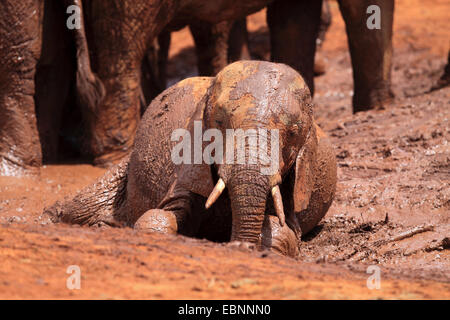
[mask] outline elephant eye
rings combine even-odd
[[[291,134],[295,134],[298,133],[299,129],[300,130],[301,125],[298,124],[298,123],[294,123],[296,124],[293,124],[289,131],[290,131]]]

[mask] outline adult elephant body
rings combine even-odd
[[[87,34],[87,39],[90,46],[93,72],[101,79],[105,89],[106,95],[98,105],[87,106],[89,110],[95,110],[95,114],[86,117],[92,134],[90,145],[96,164],[107,164],[122,158],[129,150],[133,143],[136,128],[139,120],[141,101],[141,70],[142,62],[154,38],[160,34],[166,26],[169,30],[198,21],[203,21],[211,23],[243,17],[265,6],[270,0],[233,1],[227,0],[214,1],[194,0],[174,0],[170,1],[156,0],[125,0],[105,1],[95,0],[84,3],[85,19]]]
[[[165,27],[175,27],[200,21],[214,25],[222,21],[239,19],[268,5],[268,21],[271,32],[272,50],[272,60],[290,65],[301,73],[312,92],[314,57],[322,1],[304,0],[258,0],[242,1],[222,0],[216,1],[194,0],[90,0],[81,5],[81,0],[65,0],[64,5],[73,4],[83,7],[84,22],[81,29],[72,31],[77,49],[77,87],[88,137],[87,147],[97,165],[109,165],[127,155],[133,143],[139,119],[142,94],[141,85],[141,65],[148,48]],[[0,171],[1,175],[16,174],[24,169],[35,169],[42,164],[41,147],[37,131],[34,100],[35,86],[33,81],[42,50],[42,25],[43,5],[52,1],[28,0],[21,2],[7,0],[0,3],[1,14],[6,14],[0,33],[1,42],[0,53],[2,57],[0,80]],[[352,0],[340,0],[340,6],[347,24],[355,81],[355,91],[354,102],[356,111],[374,107],[383,104],[389,97],[393,0],[358,1],[358,6]],[[366,9],[369,4],[378,4],[382,11],[381,30],[369,30],[365,28]],[[215,65],[215,70],[222,67],[224,59],[219,58]],[[64,92],[56,86],[46,91]],[[223,39],[213,33],[219,46]],[[43,122],[52,129],[51,119]],[[207,46],[209,41],[199,41]],[[201,29],[197,38],[202,36]],[[54,82],[59,85],[58,77]]]
[[[300,75],[287,65],[264,62],[243,61],[229,65],[214,78],[200,77],[187,79],[168,89],[155,99],[147,110],[140,124],[131,156],[112,169],[96,183],[81,191],[76,197],[61,204],[57,204],[46,211],[54,218],[65,222],[94,225],[100,224],[117,225],[124,224],[140,230],[176,233],[219,241],[231,240],[251,243],[289,255],[296,255],[301,235],[310,231],[326,213],[334,196],[336,180],[336,161],[328,139],[314,123],[309,90]],[[207,133],[211,129],[224,137],[222,141],[213,136],[219,147],[209,154],[219,161],[206,162],[205,153],[208,148]],[[259,148],[263,142],[271,152],[258,154],[258,162],[249,162],[250,155],[256,146],[249,141],[256,133]],[[244,144],[238,144],[232,137],[231,144],[227,133],[229,129],[248,132]],[[189,146],[181,152],[185,161],[179,164],[173,159],[180,154],[174,151],[181,141]],[[235,157],[243,150],[246,157],[244,162],[235,161]],[[261,135],[259,130],[277,131],[277,138],[269,134]],[[201,129],[200,146],[195,143],[199,124]],[[227,152],[226,158],[216,158],[220,149]],[[199,146],[201,161],[194,160]],[[264,171],[268,164],[275,170]],[[182,136],[173,135],[181,130]],[[234,156],[227,158],[230,150]]]

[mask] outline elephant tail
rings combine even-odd
[[[126,157],[124,160],[110,169],[94,183],[81,190],[73,198],[67,198],[61,202],[57,202],[49,208],[44,209],[43,215],[44,221],[59,222],[74,224],[94,226],[100,226],[105,225],[117,227],[122,226],[126,223],[126,189],[128,177],[128,171],[129,157]]]
[[[82,107],[95,114],[106,93],[103,83],[92,70],[90,61],[88,41],[87,41],[83,7],[82,0],[66,0],[66,4],[69,6],[74,6],[78,7],[79,21],[78,27],[72,30],[76,48],[76,62],[77,66],[76,77],[76,85],[79,101]]]

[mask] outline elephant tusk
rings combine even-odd
[[[225,182],[220,178],[217,183],[213,190],[206,201],[205,208],[208,209],[212,206],[221,194],[225,188]]]
[[[285,216],[283,207],[283,203],[281,193],[278,184],[271,189],[271,192],[274,203],[275,210],[279,220],[281,226],[284,226],[285,220]]]

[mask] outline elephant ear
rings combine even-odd
[[[295,213],[297,213],[307,209],[314,186],[314,175],[318,141],[317,142],[316,125],[313,123],[307,137],[305,143],[299,151],[296,158],[295,167],[295,179],[293,193],[293,208]]]
[[[183,163],[175,167],[175,179],[171,186],[169,191],[158,207],[162,207],[163,206],[172,199],[177,198],[182,194],[188,194],[189,192],[200,195],[207,198],[214,188],[214,182],[212,176],[210,165],[206,164],[203,160],[203,151],[205,147],[202,137],[204,124],[203,119],[207,98],[206,94],[198,103],[195,112],[186,122],[185,129],[189,132],[190,136],[191,163],[189,164]],[[198,143],[202,145],[201,154],[202,158],[200,164],[194,164],[195,140],[196,139],[194,129],[196,124],[198,127],[201,122],[202,128],[201,135],[198,139]]]

